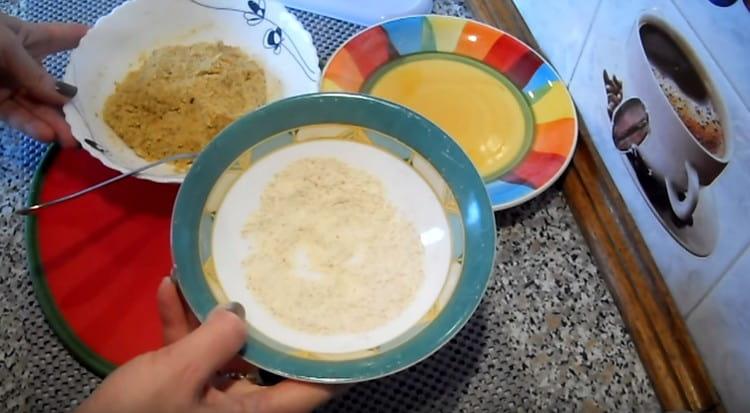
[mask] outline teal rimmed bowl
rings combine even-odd
[[[331,383],[357,382],[381,377],[406,368],[426,358],[453,337],[469,319],[481,300],[493,267],[495,250],[495,225],[493,211],[481,178],[466,155],[448,135],[425,118],[401,106],[370,96],[336,93],[325,93],[293,97],[271,104],[241,118],[222,131],[199,156],[187,175],[176,200],[172,224],[172,249],[178,283],[188,304],[202,321],[217,304],[238,300],[238,292],[229,270],[227,254],[222,255],[227,225],[221,222],[235,203],[233,193],[241,184],[253,191],[253,179],[243,179],[261,168],[256,165],[277,163],[283,153],[322,153],[356,162],[359,155],[361,167],[378,169],[376,158],[381,157],[395,169],[401,168],[408,174],[397,185],[410,185],[414,176],[427,190],[429,201],[408,204],[414,216],[428,215],[437,208],[440,222],[444,222],[446,251],[443,258],[433,260],[445,263],[431,267],[433,274],[425,278],[422,303],[400,327],[394,325],[380,336],[369,341],[323,340],[318,343],[302,343],[280,333],[250,306],[248,310],[249,336],[241,355],[254,365],[282,376],[307,381]],[[427,238],[422,232],[421,239],[428,253],[431,244],[437,244],[434,229]]]

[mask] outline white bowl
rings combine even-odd
[[[115,91],[115,84],[138,65],[139,56],[156,48],[171,45],[183,45],[206,41],[222,41],[226,44],[241,48],[262,66],[266,73],[268,102],[291,96],[318,91],[319,74],[318,57],[310,35],[287,9],[276,0],[243,1],[215,0],[131,0],[118,7],[108,15],[101,18],[82,40],[79,47],[72,52],[64,80],[78,87],[78,94],[63,109],[75,137],[88,152],[108,167],[123,172],[130,171],[148,163],[125,144],[103,120],[101,113],[106,99]],[[142,178],[158,182],[182,182],[186,172],[179,172],[171,165],[161,165],[138,175]]]

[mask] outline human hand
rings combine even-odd
[[[273,386],[263,387],[246,380],[221,379],[216,373],[226,368],[247,373],[254,368],[245,362],[243,367],[236,356],[245,342],[248,324],[244,321],[244,310],[238,304],[217,308],[209,316],[205,323],[196,328],[197,322],[183,303],[174,284],[169,278],[165,278],[159,288],[158,299],[166,347],[137,357],[114,371],[80,407],[77,413],[174,412],[202,412],[285,413],[308,412],[330,399],[336,391],[335,387],[287,380]]]
[[[0,121],[5,121],[12,127],[42,141],[48,142],[56,140],[65,146],[77,145],[69,127],[60,111],[60,107],[76,94],[76,87],[57,81],[43,68],[41,62],[47,55],[76,47],[87,30],[87,26],[76,24],[48,23],[28,23],[0,13]]]

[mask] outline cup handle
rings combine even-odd
[[[678,190],[676,190],[673,183],[669,178],[665,178],[665,183],[670,204],[673,211],[677,217],[683,221],[688,221],[696,209],[699,195],[699,177],[697,171],[689,162],[685,162],[685,168],[687,176],[687,189],[684,200],[680,200],[678,196]]]

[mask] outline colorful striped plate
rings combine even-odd
[[[366,29],[346,42],[329,61],[322,76],[321,87],[322,91],[341,91],[367,93],[405,105],[433,121],[455,139],[468,155],[484,179],[494,210],[505,209],[527,201],[545,190],[561,175],[572,157],[577,139],[577,123],[574,105],[564,84],[549,63],[518,39],[496,28],[466,19],[432,15],[398,18]]]

